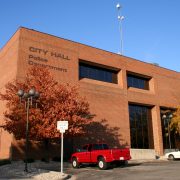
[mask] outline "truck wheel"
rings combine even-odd
[[[100,158],[98,161],[98,166],[100,170],[104,170],[108,168],[108,163],[103,159],[105,158]]]
[[[79,168],[79,161],[78,163],[77,158],[73,158],[72,161],[72,167],[75,168]]]

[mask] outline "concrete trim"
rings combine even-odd
[[[134,160],[147,159],[155,159],[156,158],[156,154],[154,149],[130,149],[130,153],[133,161]]]

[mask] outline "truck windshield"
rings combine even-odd
[[[93,150],[102,150],[109,149],[108,145],[106,144],[93,144]]]

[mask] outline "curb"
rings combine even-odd
[[[157,162],[165,162],[169,160],[163,158],[161,159],[162,158],[158,159],[133,159],[128,161],[129,164],[134,163],[144,163]]]

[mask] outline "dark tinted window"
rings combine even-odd
[[[93,144],[93,150],[98,150],[103,149],[101,148],[103,147],[98,144]]]
[[[103,144],[103,149],[109,149],[108,145],[107,144]]]
[[[83,150],[87,150],[88,146],[89,145],[85,145],[84,147],[83,145]]]
[[[128,87],[135,87],[136,88],[149,90],[149,79],[133,75],[129,74],[127,76],[127,81]]]
[[[174,110],[173,109],[165,108],[160,108],[161,116],[161,122],[162,132],[163,144],[163,148],[165,149],[169,149],[173,148],[174,149],[178,147],[178,142],[176,145],[176,141],[177,143],[179,138],[180,140],[180,137],[179,136],[175,134],[174,130],[171,130],[170,132],[170,126],[169,126],[172,119],[169,115],[174,113]],[[162,116],[166,115],[165,116],[165,117]]]
[[[146,149],[153,148],[153,138],[152,125],[151,114],[151,110],[149,107],[136,105],[129,105],[129,110],[130,126],[131,144],[131,148],[139,148]]]
[[[93,144],[93,150],[100,150],[109,149],[107,145],[108,144]]]
[[[117,84],[117,73],[119,72],[108,69],[103,68],[94,66],[93,65],[89,65],[84,63],[80,63],[79,68],[79,77],[80,79],[85,78],[87,78],[101,81],[113,83]]]

